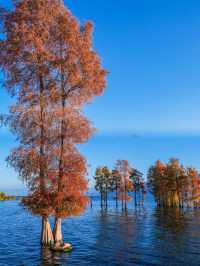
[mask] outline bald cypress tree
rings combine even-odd
[[[9,163],[16,169],[29,188],[29,195],[23,199],[23,203],[32,213],[43,217],[42,244],[48,245],[54,241],[58,245],[62,244],[61,218],[77,214],[84,210],[88,200],[85,194],[87,187],[87,182],[85,178],[87,173],[86,160],[78,151],[75,145],[83,143],[91,136],[93,129],[90,122],[83,115],[82,108],[85,104],[91,101],[93,97],[101,95],[104,91],[106,71],[101,66],[100,59],[93,49],[92,44],[92,24],[89,22],[82,26],[60,0],[23,0],[14,2],[14,11],[3,10],[1,14],[4,35],[0,42],[0,65],[5,77],[5,86],[9,93],[16,98],[16,103],[10,108],[10,114],[6,120],[19,141],[19,145],[13,150],[8,158]],[[48,215],[56,215],[53,238],[48,219]]]
[[[101,66],[101,62],[99,57],[95,52],[92,45],[92,25],[89,21],[85,25],[81,25],[78,21],[64,5],[60,2],[61,11],[55,22],[55,26],[52,35],[54,38],[54,44],[52,47],[52,55],[53,53],[52,66],[54,75],[56,82],[56,88],[54,102],[54,111],[56,115],[58,123],[58,133],[55,137],[57,144],[58,152],[57,156],[58,160],[57,169],[57,202],[64,202],[64,196],[67,191],[65,188],[65,178],[68,174],[68,147],[83,143],[87,141],[93,132],[91,124],[84,116],[82,112],[83,106],[92,100],[94,96],[98,96],[103,93],[105,86],[105,80],[106,72]],[[61,217],[69,217],[69,212],[66,212],[57,205],[55,212],[56,219],[55,224],[54,236],[58,244],[62,242],[61,233]],[[86,184],[84,177],[85,173],[83,171],[75,175],[79,177],[79,184]],[[77,182],[72,177],[71,182]],[[82,190],[77,188],[77,194]],[[80,170],[76,167],[75,172]],[[84,168],[83,165],[79,168]]]
[[[12,130],[18,138],[19,146],[13,150],[8,158],[9,163],[18,171],[21,177],[26,183],[29,189],[29,196],[24,199],[23,203],[35,214],[43,216],[42,244],[47,245],[53,241],[52,234],[48,220],[48,215],[52,213],[52,209],[49,200],[48,188],[49,186],[48,173],[52,158],[51,159],[49,148],[49,139],[51,124],[51,110],[49,106],[50,95],[55,85],[51,75],[50,63],[51,59],[50,48],[52,43],[50,34],[54,25],[55,19],[60,11],[58,6],[59,1],[53,0],[41,1],[43,0],[32,1],[25,0],[23,1],[14,1],[14,7],[13,11],[9,11],[3,10],[1,14],[4,35],[0,42],[0,65],[4,75],[6,88],[11,95],[15,96],[16,102],[10,109],[10,115],[7,121]]]

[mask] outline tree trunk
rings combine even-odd
[[[141,188],[139,186],[138,192],[139,202],[139,207],[141,204]]]
[[[93,199],[91,195],[90,200],[90,206],[92,209],[93,205]]]
[[[128,197],[127,192],[127,184],[125,180],[125,211],[127,211],[127,195]]]
[[[103,207],[103,194],[101,190],[100,194],[101,198],[101,210]]]
[[[122,198],[122,212],[124,208],[124,192],[122,190],[121,194]]]
[[[42,219],[42,223],[41,240],[41,245],[44,246],[50,246],[54,243],[54,239],[50,224],[48,218],[49,217],[43,217]]]
[[[134,192],[135,196],[135,206],[137,206],[137,192],[135,188],[135,194]]]
[[[40,180],[40,187],[41,193],[44,197],[46,192],[45,181],[45,176],[44,153],[45,138],[44,129],[44,92],[45,88],[44,87],[43,77],[40,75],[39,79],[40,83],[40,176],[39,174]]]
[[[180,194],[179,185],[180,187],[179,181],[177,175],[176,177],[176,185],[178,200],[178,206],[177,207],[181,208],[181,203]]]
[[[107,184],[106,186],[106,190],[105,199],[106,203],[105,201],[106,207],[107,210],[108,203],[107,200],[108,202],[107,193],[108,193],[107,188]]]
[[[55,218],[55,223],[53,232],[55,245],[57,246],[61,246],[63,243],[62,235],[61,226],[61,218]]]
[[[116,208],[118,208],[118,188],[116,183]]]
[[[62,184],[63,180],[64,171],[63,158],[64,152],[65,132],[65,115],[66,97],[64,81],[63,68],[62,64],[60,65],[61,81],[61,100],[60,98],[62,109],[62,115],[60,133],[60,146],[59,165],[58,185],[58,192],[63,192]],[[55,223],[53,232],[54,236],[55,246],[60,246],[63,244],[61,226],[61,218],[55,217]],[[62,53],[63,52],[62,47],[62,41],[60,38],[60,58],[63,58]]]
[[[103,205],[104,209],[106,206],[106,192],[104,190],[103,195],[103,203],[104,207]]]

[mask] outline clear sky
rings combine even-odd
[[[154,0],[94,0],[66,0],[65,2],[77,18],[83,23],[89,19],[93,21],[95,26],[94,37],[94,45],[101,57],[104,66],[109,72],[107,88],[105,94],[86,107],[86,113],[100,132],[80,150],[86,155],[91,166],[90,175],[92,175],[95,167],[100,164],[107,164],[111,167],[117,158],[129,159],[133,165],[145,172],[153,161],[159,158],[164,160],[173,156],[180,158],[183,163],[191,164],[200,169],[200,86],[200,1],[192,0],[170,0],[166,1]],[[10,149],[14,144],[13,137],[3,128],[0,132],[0,188],[21,188],[21,183],[17,178],[17,174],[7,168],[4,160]],[[11,101],[6,93],[1,88],[0,93],[0,112],[6,112]],[[10,6],[10,1],[0,0],[0,5]]]

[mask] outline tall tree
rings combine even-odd
[[[12,95],[15,96],[16,104],[11,107],[9,119],[7,120],[11,128],[17,136],[19,143],[19,147],[13,150],[8,160],[19,172],[20,175],[27,184],[30,190],[29,196],[30,202],[27,197],[23,202],[32,212],[42,215],[43,221],[42,244],[48,244],[53,241],[49,223],[47,218],[51,211],[48,200],[48,185],[47,174],[50,160],[48,151],[49,141],[49,128],[51,127],[50,110],[48,107],[49,97],[49,93],[53,88],[53,83],[51,77],[49,64],[51,57],[49,51],[52,44],[50,36],[51,29],[54,24],[55,18],[59,12],[58,0],[37,1],[25,0],[23,1],[13,1],[14,7],[13,11],[2,10],[1,14],[3,30],[3,37],[0,42],[0,65],[5,75],[5,86]],[[40,208],[36,207],[33,200],[37,194],[37,202],[40,202]]]
[[[52,57],[51,65],[54,76],[54,80],[56,80],[56,88],[53,100],[54,104],[54,111],[56,114],[59,128],[58,129],[56,138],[59,151],[57,155],[58,160],[57,191],[57,195],[65,194],[63,186],[67,169],[67,162],[65,154],[68,146],[83,143],[91,136],[93,130],[88,120],[83,115],[81,110],[82,110],[83,105],[91,101],[94,96],[98,96],[103,93],[106,83],[105,84],[106,71],[102,68],[100,59],[92,47],[92,25],[89,21],[85,25],[81,26],[77,20],[60,0],[59,3],[61,10],[55,21],[55,26],[51,33],[54,38],[52,49],[51,51]],[[55,212],[56,218],[54,231],[54,235],[56,242],[61,243],[62,239],[56,235],[61,235],[61,218],[66,216],[56,207]],[[69,116],[72,114],[71,124],[69,126]]]
[[[158,206],[164,206],[166,201],[166,184],[167,186],[165,174],[166,169],[166,165],[159,161],[160,160],[156,161],[155,165],[154,165],[149,168],[147,177],[148,183],[148,187],[150,191],[154,196]]]
[[[134,198],[135,206],[139,205],[138,204],[137,199],[138,198],[137,195],[138,193],[139,195],[142,190],[142,196],[145,192],[144,181],[142,179],[143,174],[141,172],[134,168],[131,169],[130,179],[132,180],[134,190],[135,200]]]
[[[126,160],[117,160],[115,170],[119,173],[121,181],[120,180],[121,185],[120,183],[121,198],[120,196],[122,203],[122,209],[125,209],[125,212],[127,209],[127,201],[129,198],[127,193],[131,190],[131,185],[132,183],[130,178],[131,174],[131,168],[128,161]]]
[[[111,190],[112,192],[112,183],[113,179],[112,178],[112,174],[108,167],[104,166],[102,167],[98,167],[96,170],[94,178],[95,180],[95,189],[100,192],[101,203],[101,207],[103,207],[103,206],[107,208],[108,204],[108,194]]]
[[[100,167],[98,167],[95,172],[94,181],[95,179],[95,186],[96,192],[97,190],[100,194],[100,203],[102,209],[103,207],[103,202],[104,186],[104,175],[102,173],[102,168]]]
[[[2,11],[4,37],[0,43],[0,62],[1,68],[4,72],[6,81],[5,86],[11,94],[16,96],[17,102],[11,109],[11,113],[7,121],[18,138],[20,145],[9,155],[9,163],[19,171],[20,175],[26,182],[30,190],[29,195],[22,201],[32,213],[42,215],[44,228],[47,235],[43,236],[42,240],[45,245],[52,241],[52,234],[47,217],[53,213],[56,217],[54,232],[55,243],[59,245],[62,241],[61,226],[61,217],[66,217],[84,209],[87,200],[84,194],[87,188],[87,183],[85,179],[86,169],[85,159],[79,153],[75,145],[85,142],[91,135],[93,131],[89,121],[84,116],[81,110],[83,105],[89,102],[95,96],[101,95],[105,87],[105,81],[106,71],[102,69],[100,60],[92,47],[92,23],[87,23],[82,27],[60,0],[23,0],[14,2],[14,11]]]
[[[115,195],[116,207],[118,207],[119,192],[120,190],[120,182],[121,180],[119,172],[117,170],[113,170],[112,173],[112,191],[115,191]]]

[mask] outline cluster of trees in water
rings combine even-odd
[[[115,168],[111,170],[106,166],[98,167],[96,170],[94,178],[95,180],[95,189],[100,192],[101,203],[101,207],[107,208],[108,204],[108,197],[109,193],[114,192],[114,196],[116,203],[116,207],[118,207],[118,201],[121,201],[122,210],[123,209],[127,210],[127,202],[134,197],[135,206],[139,204],[143,204],[144,200],[144,195],[146,194],[145,185],[142,173],[136,169],[130,166],[129,162],[126,160],[118,160],[116,163]],[[134,196],[133,195],[134,192]]]
[[[86,209],[89,198],[85,195],[88,189],[86,160],[77,148],[77,144],[81,144],[87,141],[94,131],[92,124],[84,115],[82,110],[84,105],[92,101],[95,96],[99,96],[103,93],[106,86],[106,79],[107,71],[103,69],[100,58],[93,49],[92,38],[93,27],[91,21],[81,25],[65,6],[63,0],[22,0],[13,2],[13,10],[0,9],[1,26],[0,47],[0,67],[4,77],[4,87],[14,98],[13,104],[10,109],[10,114],[1,116],[1,121],[10,128],[17,138],[18,146],[12,150],[7,159],[8,163],[17,170],[22,180],[27,184],[28,194],[22,201],[27,210],[34,214],[42,217],[42,226],[41,241],[42,245],[58,249],[64,247],[63,243],[60,219],[79,214]],[[49,215],[55,217],[54,230],[52,230],[48,219]]]
[[[111,170],[106,166],[98,167],[94,176],[96,189],[100,194],[102,208],[107,208],[108,204],[108,196],[110,192],[116,201],[116,206],[117,208],[120,200],[122,209],[127,210],[127,202],[134,198],[135,206],[143,204],[144,200],[144,196],[147,192],[147,190],[153,194],[158,207],[176,207],[180,208],[187,207],[200,207],[200,177],[198,171],[192,167],[186,167],[181,164],[178,159],[171,158],[168,163],[163,163],[158,160],[149,168],[147,176],[147,182],[144,181],[142,173],[136,169],[130,166],[129,162],[126,160],[118,160],[116,163],[115,168]]]
[[[199,206],[200,202],[200,178],[198,172],[195,168],[190,167],[186,167],[180,164],[179,160],[175,159],[170,159],[168,163],[163,163],[158,160],[154,165],[150,167],[147,177],[149,190],[152,192],[159,207],[195,207]]]
[[[15,196],[7,196],[4,192],[0,192],[0,201],[13,200],[17,199],[16,198]]]

